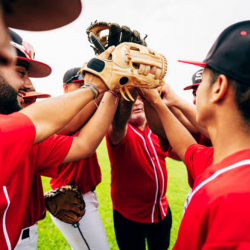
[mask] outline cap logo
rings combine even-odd
[[[13,42],[15,41],[10,41],[10,44],[23,53],[26,57],[26,58],[31,59],[35,58],[34,57],[34,54],[32,50],[30,48],[30,50],[26,47],[17,43]],[[31,46],[32,48],[32,45],[31,45],[27,43],[25,43]]]
[[[197,80],[201,80],[202,78],[202,72],[204,71],[200,71],[196,73],[195,78],[195,83]]]
[[[247,35],[247,32],[245,31],[241,31],[240,35],[241,34],[243,36]]]

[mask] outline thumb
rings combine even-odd
[[[115,47],[116,46],[112,46],[110,47],[102,53],[101,52],[100,57],[104,59],[108,59],[111,53],[114,51]]]

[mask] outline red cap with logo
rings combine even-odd
[[[29,67],[28,72],[29,70],[29,77],[45,77],[51,74],[51,70],[52,71],[50,66],[42,62],[34,60],[35,54],[34,50],[32,45],[27,42],[23,41],[22,37],[12,30],[8,29],[11,37],[11,44],[15,47],[17,54],[17,59],[28,62]]]

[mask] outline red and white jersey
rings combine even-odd
[[[42,179],[40,175],[34,174],[33,178],[30,195],[27,207],[27,212],[23,227],[24,228],[30,227],[36,223],[40,220],[44,219],[46,216],[46,210],[44,200],[44,192],[42,183]]]
[[[158,138],[147,126],[144,132],[140,130],[128,123],[127,134],[117,146],[112,146],[110,143],[107,134],[106,138],[109,156],[111,164],[111,196],[113,204],[113,208],[130,220],[143,223],[149,223],[158,222],[159,212],[161,213],[161,218],[165,217],[168,211],[168,202],[166,197],[167,181],[167,172],[165,159],[169,153],[161,150]]]
[[[195,176],[195,180],[191,200],[188,206],[181,223],[176,243],[174,248],[175,250],[190,249],[195,250],[206,249],[250,249],[250,218],[249,214],[250,208],[250,149],[239,151],[227,157],[220,162],[206,167],[202,173],[202,162],[203,166],[210,163],[213,156],[213,148],[208,148],[195,144],[189,147],[185,155],[187,166],[192,174]]]
[[[59,188],[64,185],[68,183],[73,183],[73,184],[78,186],[82,194],[84,194],[94,189],[101,181],[101,172],[96,153],[93,154],[93,155],[85,159],[74,162],[69,163],[60,165],[59,170],[58,176],[56,178],[52,178],[50,182],[52,189]]]
[[[56,168],[56,172],[50,170],[50,174],[46,173],[48,177],[52,177],[51,182],[50,182],[53,189],[67,184],[65,183],[75,183],[75,185],[78,185],[80,190],[83,194],[88,192],[94,188],[100,183],[101,179],[101,173],[96,154],[95,152],[91,157],[78,161],[60,165]],[[45,206],[44,201],[44,194],[41,177],[40,175],[36,174],[33,178],[32,186],[31,191],[28,208],[28,213],[25,220],[24,228],[28,227],[45,218],[46,214]],[[32,153],[30,154],[31,160],[31,164],[34,164],[33,159]],[[41,174],[44,175],[44,173]]]
[[[72,139],[66,136],[61,136],[55,135],[41,143],[37,144],[33,146],[29,155],[29,163],[32,168],[36,169],[33,178],[30,196],[29,199],[29,203],[27,207],[28,211],[25,220],[23,228],[29,227],[30,226],[45,218],[46,214],[44,199],[44,193],[42,183],[41,175],[49,177],[57,177],[60,171],[60,163],[64,160],[65,156],[65,148],[68,153],[69,147],[64,148],[63,142],[68,140],[72,141]],[[62,156],[60,155],[62,152]]]
[[[58,166],[66,156],[72,143],[72,138],[64,136],[53,136],[41,143],[32,146],[35,136],[35,129],[31,122],[30,122],[33,133],[32,137],[33,141],[26,148],[20,148],[24,151],[26,151],[25,157],[21,160],[20,159],[14,172],[9,178],[7,182],[1,191],[0,196],[1,221],[0,242],[0,249],[13,249],[18,241],[21,231],[24,226],[25,219],[29,210],[28,208],[32,198],[31,196],[31,192],[36,190],[31,190],[34,174],[49,176],[56,176],[58,172]],[[12,158],[17,157],[21,153],[15,150],[14,144],[24,143],[21,145],[24,147],[25,143],[17,139],[23,134],[21,132],[15,138],[15,143],[12,144],[12,151],[14,151]],[[36,214],[41,215],[41,211],[36,211],[36,207],[31,210],[35,212],[30,219],[30,221],[37,221]],[[41,208],[40,204],[42,201],[43,196],[37,198],[36,202],[31,203],[39,209]],[[9,160],[13,162],[13,159]]]

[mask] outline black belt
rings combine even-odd
[[[27,228],[23,230],[22,235],[22,240],[30,237],[30,230],[31,229]]]

